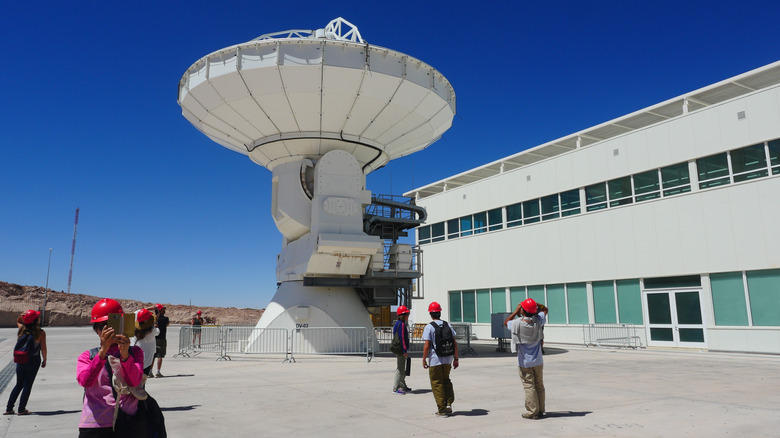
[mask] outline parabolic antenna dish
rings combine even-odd
[[[195,62],[185,73],[179,83],[178,100],[185,118],[214,141],[232,150],[247,155],[255,162],[271,170],[277,165],[306,158],[317,159],[331,150],[345,150],[356,158],[366,174],[384,165],[389,161],[423,149],[438,139],[451,126],[455,111],[455,93],[447,79],[434,68],[419,60],[399,52],[365,43],[356,28],[339,17],[323,29],[312,31],[295,30],[268,35],[214,52]]]

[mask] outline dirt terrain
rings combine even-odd
[[[55,326],[74,326],[89,325],[91,307],[102,297],[62,292],[49,290],[47,298],[45,319],[46,325]],[[207,323],[211,324],[238,325],[255,325],[265,309],[206,307],[193,307],[185,305],[166,303],[160,303],[166,306],[166,314],[170,319],[172,324],[189,324],[196,311],[201,310]],[[0,281],[0,327],[15,327],[15,322],[20,314],[28,309],[42,310],[45,288],[37,286],[24,286]],[[119,301],[125,311],[133,311],[152,306],[157,303],[136,301],[111,297]]]

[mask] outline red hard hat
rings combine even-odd
[[[538,307],[536,302],[532,298],[528,298],[521,303],[522,308],[527,312],[533,314],[537,313],[538,311]]]
[[[402,305],[397,308],[397,315],[400,316],[404,314],[408,314],[410,313],[409,309],[405,306]]]
[[[31,309],[26,311],[24,315],[22,316],[22,320],[24,324],[30,324],[34,322],[39,316],[40,312]]]
[[[442,309],[441,305],[437,302],[432,302],[429,306],[428,311],[429,313],[436,312],[440,312],[443,310]]]
[[[91,319],[90,323],[103,322],[108,320],[108,313],[117,313],[124,314],[123,310],[120,304],[115,300],[106,298],[99,301],[93,306],[91,313]]]
[[[155,306],[158,311],[163,309],[165,306],[161,305],[163,304],[157,303]]]
[[[141,323],[146,321],[152,318],[152,314],[149,310],[145,309],[140,309],[142,310],[138,311],[136,317],[138,322]]]
[[[196,312],[198,315],[202,314],[201,310],[199,310]]]

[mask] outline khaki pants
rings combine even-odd
[[[405,370],[406,364],[406,359],[403,354],[399,355],[396,355],[397,359],[397,367],[395,375],[393,390],[404,389],[408,387],[405,381],[406,374]]]
[[[537,416],[545,412],[545,390],[543,382],[543,365],[539,365],[535,367],[527,368],[520,367],[519,370],[525,393],[525,407],[530,415]]]
[[[438,412],[443,413],[445,412],[447,406],[451,406],[454,401],[454,392],[452,383],[449,377],[450,376],[451,364],[444,364],[440,365],[429,367],[429,376],[430,378],[432,391],[438,408]]]

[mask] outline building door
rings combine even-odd
[[[645,291],[646,314],[645,319],[647,323],[647,337],[649,346],[665,346],[707,348],[705,328],[703,322],[701,300],[701,290],[676,290],[674,291]]]

